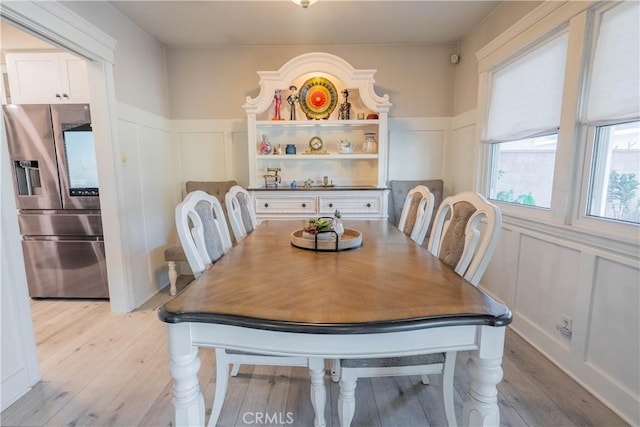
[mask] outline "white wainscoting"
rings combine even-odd
[[[446,194],[456,194],[463,191],[475,190],[477,171],[477,160],[478,156],[477,152],[476,135],[477,130],[476,125],[476,110],[475,109],[457,116],[452,119],[450,137],[445,149],[445,165],[444,188]]]
[[[569,225],[551,226],[505,215],[501,237],[491,262],[479,286],[510,308],[515,316],[511,327],[525,339],[632,425],[640,425],[640,260],[637,246],[600,235],[589,234]],[[477,132],[477,110],[472,110],[452,118],[450,142],[446,147],[445,189],[456,193],[466,190],[475,191],[479,164],[479,136]],[[568,338],[560,333],[557,325],[562,323],[563,315],[572,319],[572,336]]]
[[[410,180],[443,179],[445,171],[445,147],[451,123],[450,118],[390,118],[388,122],[389,136],[389,151],[388,180]]]
[[[514,315],[512,328],[632,425],[639,425],[640,363],[640,271],[638,258],[631,253],[627,256],[603,245],[590,245],[576,233],[575,239],[558,237],[553,233],[538,231],[512,224],[506,218],[498,248],[479,286],[509,306]],[[564,315],[571,317],[573,334],[570,338],[563,336],[557,328]]]
[[[173,120],[172,124],[175,135],[175,140],[179,150],[178,160],[179,168],[178,172],[180,181],[183,188],[186,181],[215,181],[236,180],[242,185],[247,185],[248,181],[247,166],[241,166],[248,163],[247,148],[247,125],[246,120],[228,120],[219,119],[215,120]]]
[[[178,153],[172,141],[171,124],[169,120],[123,104],[118,104],[118,122],[120,157],[120,172],[123,199],[121,202],[126,216],[125,238],[130,252],[127,258],[133,301],[136,307],[140,305],[156,293],[168,283],[166,264],[164,260],[164,250],[169,242],[175,241],[174,210],[180,199],[180,189],[177,178],[175,159]]]
[[[172,122],[180,152],[179,157],[180,170],[179,175],[182,183],[191,180],[226,180],[235,179],[242,185],[248,185],[247,120],[230,120],[176,120]],[[444,159],[445,147],[451,124],[451,118],[389,118],[389,180],[443,179],[445,167]]]

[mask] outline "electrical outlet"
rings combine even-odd
[[[561,323],[556,325],[556,329],[558,329],[563,336],[570,339],[572,335],[572,318],[565,314],[564,313],[561,317]]]
[[[562,326],[569,330],[572,331],[572,318],[565,314],[563,314],[562,317]]]

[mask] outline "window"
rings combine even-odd
[[[597,127],[595,134],[594,152],[588,204],[588,215],[640,224],[640,121],[633,122]]]
[[[488,121],[483,142],[491,144],[489,189],[489,198],[500,201],[550,209],[556,154],[557,135],[560,119],[568,38],[567,32],[537,46],[515,61],[494,72],[490,95]]]
[[[500,201],[547,208],[550,207],[556,151],[557,134],[550,135],[494,144],[492,148],[492,170],[495,174],[491,180],[491,187],[489,198]]]
[[[591,73],[588,85],[586,104],[586,120],[593,149],[591,155],[589,185],[586,207],[586,215],[640,224],[640,24],[640,6],[638,2],[624,2],[619,5],[609,9],[598,15],[597,34],[592,55]]]

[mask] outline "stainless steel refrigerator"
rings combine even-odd
[[[58,105],[3,105],[4,122],[9,148],[10,166],[13,177],[29,292],[31,298],[109,298],[99,196],[99,190],[94,143],[89,105],[81,104],[62,104]]]

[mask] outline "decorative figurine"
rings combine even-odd
[[[282,144],[278,144],[278,145],[273,147],[273,153],[274,155],[278,155],[283,154],[283,149],[281,145]]]
[[[281,90],[275,90],[274,99],[275,104],[274,109],[274,116],[271,120],[281,120],[281,113],[280,115],[281,107]]]
[[[262,140],[260,146],[260,153],[266,155],[266,154],[270,154],[272,150],[272,147],[268,139],[267,135],[262,134]]]
[[[287,97],[287,101],[290,105],[290,120],[296,120],[296,115],[295,104],[298,100],[300,95],[296,92],[298,88],[294,85],[290,85],[289,90],[293,92]]]
[[[339,112],[339,119],[342,120],[349,120],[350,118],[350,111],[351,105],[348,101],[348,99],[349,93],[347,89],[345,89],[341,92],[344,96],[344,102],[340,105]]]

